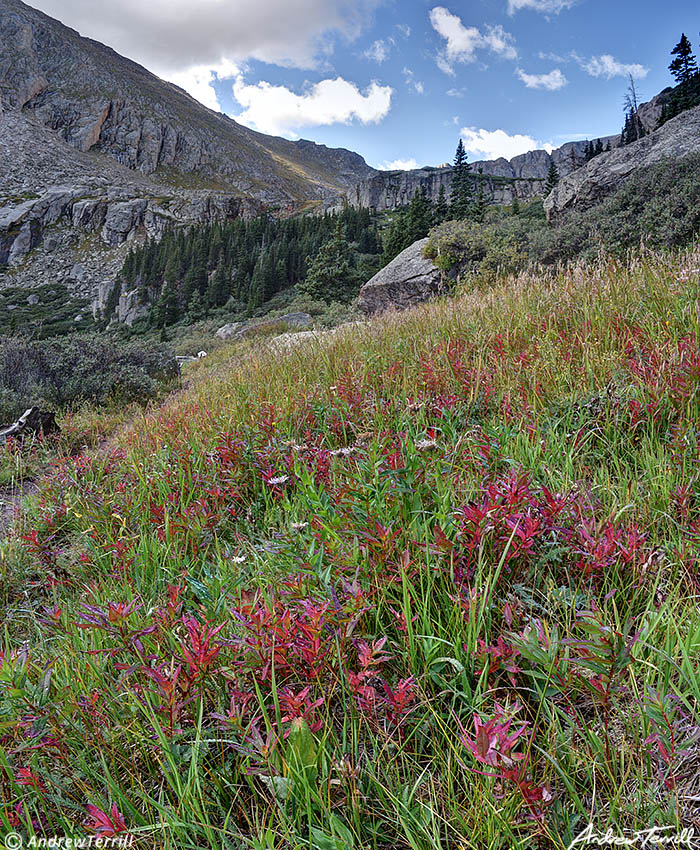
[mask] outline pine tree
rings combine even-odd
[[[210,306],[214,307],[219,306],[223,306],[228,300],[230,293],[230,279],[228,279],[225,271],[223,265],[219,265],[216,269],[210,280],[207,294],[207,300]]]
[[[545,195],[549,195],[551,191],[555,188],[560,178],[559,172],[553,159],[552,158],[545,183],[544,190]]]
[[[196,289],[188,305],[187,312],[187,319],[190,324],[195,322],[203,318],[205,314],[205,307],[200,292]]]
[[[471,209],[472,186],[470,176],[470,168],[467,162],[467,158],[462,139],[460,138],[454,159],[451,198],[450,203],[451,207],[450,214],[454,219],[463,219],[469,216]]]
[[[408,244],[427,236],[432,222],[432,203],[428,197],[425,187],[415,190],[408,212],[408,231],[407,238]]]
[[[399,209],[395,214],[388,228],[383,241],[383,249],[381,261],[384,266],[390,262],[410,244],[407,238],[408,228],[408,215],[405,209]]]
[[[671,55],[677,57],[672,60],[669,66],[669,70],[679,84],[688,83],[698,72],[698,67],[696,58],[692,52],[692,45],[688,38],[683,33],[679,42],[671,51]]]
[[[178,321],[180,313],[176,291],[170,284],[165,283],[163,287],[157,307],[157,324],[162,326],[173,324]]]
[[[309,266],[306,278],[298,287],[299,291],[315,300],[334,301],[350,301],[357,292],[359,282],[355,271],[352,267],[350,250],[341,221],[339,219],[332,237],[323,245]]]
[[[511,214],[514,216],[518,216],[520,213],[520,203],[517,195],[514,193],[511,208]]]
[[[441,183],[439,188],[438,197],[435,206],[433,216],[433,223],[438,226],[449,218],[449,208],[447,202],[444,184]]]

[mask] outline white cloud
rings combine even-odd
[[[559,90],[567,85],[568,81],[560,69],[555,69],[548,73],[544,74],[528,74],[523,69],[517,68],[516,73],[520,80],[525,83],[526,87],[534,89],[544,89],[550,91],[555,91]]]
[[[482,33],[477,27],[465,27],[460,18],[444,7],[438,6],[430,10],[430,22],[434,29],[446,42],[445,49],[438,56],[438,67],[446,73],[454,74],[453,62],[468,63],[476,60],[476,50],[488,50],[504,58],[513,60],[517,58],[514,37],[499,25],[487,27],[486,32]]]
[[[248,85],[240,75],[233,85],[234,96],[245,110],[239,115],[233,116],[240,122],[263,132],[298,138],[296,130],[302,127],[317,126],[339,123],[348,124],[355,119],[364,124],[377,122],[386,116],[391,106],[392,88],[373,82],[363,95],[356,85],[340,77],[320,81],[309,88],[302,94],[297,94],[284,86],[276,86],[264,81]]]
[[[213,85],[217,79],[230,79],[236,77],[240,72],[239,68],[233,63],[229,61],[224,61],[212,68],[204,66],[195,66],[183,71],[168,74],[165,78],[182,88],[192,96],[206,106],[216,111],[221,111],[221,107]]]
[[[386,161],[378,165],[378,169],[391,171],[396,170],[411,170],[419,168],[417,161],[412,158],[407,159],[398,159],[391,161]]]
[[[465,93],[465,89],[459,89],[454,87],[446,90],[446,95],[452,97],[459,98],[463,97]]]
[[[631,75],[635,78],[645,78],[649,72],[649,69],[639,64],[625,64],[618,61],[612,56],[608,54],[599,56],[595,56],[585,59],[575,54],[574,57],[584,71],[593,77],[604,77],[609,80],[614,77]]]
[[[406,39],[410,37],[412,31],[410,26],[406,24],[397,24],[396,27],[401,34]]]
[[[512,15],[517,11],[523,9],[527,9],[546,14],[557,14],[561,11],[572,7],[577,0],[508,0],[508,14]]]
[[[363,54],[364,57],[380,64],[386,61],[390,53],[393,40],[386,41],[382,39],[377,39]]]
[[[472,127],[461,129],[461,135],[466,151],[477,158],[489,160],[500,158],[511,159],[516,156],[537,149],[543,149],[549,152],[553,151],[553,145],[539,142],[530,136],[518,134],[510,135],[501,129],[491,131]]]
[[[318,58],[326,56],[337,36],[352,41],[371,23],[374,11],[382,0],[196,0],[108,0],[31,0],[32,5],[88,36],[107,43],[116,50],[163,75],[195,67],[215,68],[225,57],[236,63],[252,58],[285,66],[308,68],[316,66]]]

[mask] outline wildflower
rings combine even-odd
[[[189,666],[190,674],[197,674],[205,672],[213,663],[219,654],[223,644],[211,644],[212,639],[222,630],[225,624],[222,624],[215,628],[206,622],[202,625],[193,617],[189,616],[182,619],[188,633],[190,641],[190,646],[186,646],[184,641],[181,645],[182,653]]]
[[[269,478],[267,483],[272,486],[280,486],[284,484],[289,480],[289,476],[279,476],[277,477]]]
[[[523,753],[513,752],[513,748],[520,737],[525,733],[527,725],[524,721],[521,727],[511,732],[514,714],[519,710],[520,706],[516,704],[508,716],[503,708],[496,703],[496,711],[493,717],[484,723],[476,712],[473,715],[475,736],[472,740],[461,725],[461,741],[479,763],[495,767],[500,766],[508,768],[525,757]]]
[[[15,778],[16,784],[33,788],[41,793],[46,793],[46,786],[42,779],[33,772],[30,768],[25,767],[23,768],[18,768]]]
[[[90,831],[102,837],[111,837],[127,831],[127,827],[123,815],[119,812],[116,803],[112,805],[111,814],[107,814],[96,806],[88,804],[87,808],[89,815],[94,821],[91,823],[85,823],[85,828]]]

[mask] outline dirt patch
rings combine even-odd
[[[8,534],[14,522],[22,500],[25,496],[35,494],[38,490],[36,483],[33,481],[25,481],[20,484],[16,484],[11,487],[6,487],[0,488],[0,540],[4,539]]]

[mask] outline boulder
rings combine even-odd
[[[286,324],[289,328],[300,329],[304,329],[310,327],[313,323],[313,319],[311,315],[305,312],[293,312],[280,317],[277,321]]]
[[[430,259],[424,257],[423,252],[428,241],[427,237],[414,243],[403,251],[383,269],[361,287],[357,304],[365,314],[370,315],[393,309],[404,309],[427,300],[443,291],[442,278],[441,273]]]
[[[235,322],[224,325],[217,330],[215,336],[220,339],[224,340],[228,340],[234,337],[237,331],[238,331],[242,324],[241,322]]]

